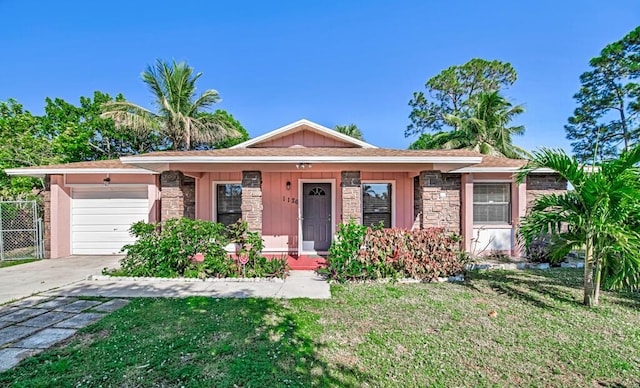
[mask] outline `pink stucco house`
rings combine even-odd
[[[322,260],[319,256],[327,251],[340,223],[353,219],[359,223],[371,224],[383,222],[386,227],[413,228],[440,226],[462,234],[466,251],[477,254],[499,251],[514,255],[520,254],[514,233],[519,218],[526,213],[528,202],[542,191],[566,190],[566,183],[550,171],[542,170],[530,175],[525,183],[517,185],[512,175],[525,161],[487,156],[464,150],[403,150],[379,148],[306,120],[300,120],[228,149],[201,151],[167,151],[124,157],[119,160],[97,161],[6,170],[8,174],[46,177],[45,208],[45,249],[47,258],[56,258],[71,255],[118,254],[122,246],[132,241],[127,230],[132,223],[141,220],[153,222],[181,216],[231,223],[242,217],[252,230],[260,232],[265,242],[265,255],[287,255],[293,269],[314,269]]]

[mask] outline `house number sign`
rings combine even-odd
[[[283,196],[283,202],[294,204],[298,204],[298,199],[296,198],[289,197]]]

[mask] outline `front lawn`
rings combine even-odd
[[[457,284],[384,284],[332,286],[333,300],[212,299],[199,297],[183,299],[139,299],[88,328],[66,344],[23,362],[19,367],[0,375],[0,385],[29,386],[308,386],[630,386],[640,386],[640,300],[637,295],[604,293],[600,307],[590,310],[581,305],[580,270],[555,269],[546,271],[492,271],[473,274],[468,282]]]
[[[12,266],[29,263],[32,262],[40,260],[38,259],[20,259],[18,260],[0,260],[0,268],[10,267]]]

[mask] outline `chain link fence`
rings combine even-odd
[[[43,256],[44,248],[42,234],[42,220],[38,216],[38,210],[36,201],[0,201],[0,260],[11,260],[32,258],[41,259]]]

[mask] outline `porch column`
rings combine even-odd
[[[511,184],[511,199],[512,233],[511,256],[520,257],[525,254],[524,247],[519,243],[518,234],[518,228],[520,221],[520,219],[526,215],[527,207],[527,201],[526,196],[527,186],[526,181],[518,185],[514,180]]]
[[[262,212],[263,208],[262,197],[262,182],[261,171],[242,171],[242,203],[241,203],[242,219],[247,222],[249,231],[262,233]]]
[[[181,171],[166,171],[161,174],[160,180],[161,188],[161,221],[165,221],[174,218],[188,217],[189,218],[195,218],[195,182],[193,178],[185,176]]]
[[[462,206],[461,213],[462,217],[461,224],[461,228],[465,251],[472,254],[472,240],[474,236],[473,225],[473,174],[462,174]]]
[[[46,175],[44,182],[45,187],[41,194],[43,202],[44,211],[43,220],[43,244],[44,248],[43,257],[47,259],[51,258],[51,197],[50,176]]]
[[[422,228],[437,227],[442,227],[450,231],[457,233],[461,233],[461,174],[443,174],[439,171],[422,171],[419,178],[420,188],[421,203],[419,207],[422,214]]]
[[[341,171],[342,212],[341,223],[347,223],[351,220],[354,220],[356,224],[362,224],[362,201],[361,176],[360,171]]]

